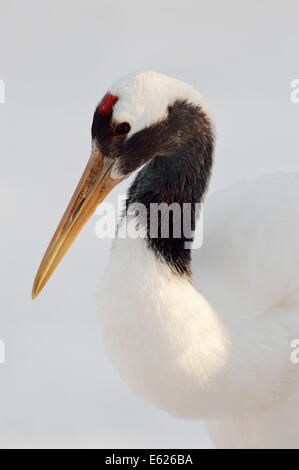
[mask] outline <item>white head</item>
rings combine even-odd
[[[199,92],[189,85],[184,82],[174,78],[151,71],[146,71],[130,75],[118,81],[109,89],[109,93],[118,97],[118,101],[114,104],[112,115],[112,119],[118,122],[127,122],[132,126],[127,136],[131,136],[135,133],[145,128],[153,125],[167,118],[168,112],[168,107],[178,100],[185,101],[196,106],[200,106],[203,111],[211,118],[210,113]]]

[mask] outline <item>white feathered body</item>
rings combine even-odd
[[[204,204],[204,242],[202,248],[192,251],[193,284],[186,278],[176,275],[148,249],[144,239],[116,238],[100,289],[100,311],[103,337],[109,356],[120,374],[133,390],[162,409],[177,417],[206,420],[209,431],[217,447],[299,447],[299,365],[291,362],[291,341],[299,336],[299,207],[299,174],[273,174],[248,182],[240,183],[215,194]]]

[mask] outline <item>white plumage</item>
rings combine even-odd
[[[116,238],[107,267],[100,286],[100,314],[103,337],[109,356],[120,374],[134,391],[160,408],[178,417],[205,420],[209,432],[217,447],[299,447],[299,365],[291,361],[291,343],[299,334],[299,208],[299,174],[275,174],[264,176],[252,182],[242,182],[216,194],[207,201],[204,212],[204,243],[201,249],[193,250],[192,281],[189,276],[189,261],[180,239],[178,244],[168,240],[166,253],[164,241],[159,239],[160,248],[151,240],[132,236],[132,227],[144,224],[144,220],[129,210],[135,202],[168,201],[201,201],[207,184],[212,158],[214,129],[210,115],[198,92],[180,81],[152,72],[144,72],[122,80],[112,87],[96,109],[92,127],[93,148],[91,156],[68,207],[44,256],[33,285],[33,298],[39,293],[75,237],[98,204],[116,184],[146,163],[129,194],[129,209],[121,223],[131,218],[131,237]]]
[[[299,336],[299,251],[297,246],[299,238],[299,174],[273,174],[235,185],[214,195],[205,205],[204,244],[201,249],[193,251],[193,286],[185,280],[179,279],[146,248],[145,241],[141,239],[120,239],[115,242],[100,288],[100,308],[103,337],[110,357],[120,374],[134,391],[175,416],[193,419],[208,418],[207,427],[216,445],[222,447],[299,447],[298,395],[299,389],[299,366],[291,363],[291,340]],[[111,296],[112,288],[116,295]]]
[[[299,336],[299,208],[299,174],[271,174],[250,182],[242,182],[219,192],[205,203],[204,242],[202,249],[193,251],[193,285],[185,279],[175,276],[167,265],[147,249],[146,242],[141,239],[117,239],[114,244],[108,265],[100,286],[100,311],[103,336],[109,355],[120,374],[133,390],[159,407],[178,417],[207,420],[207,428],[217,447],[299,447],[299,366],[291,362],[291,341]],[[160,111],[162,120],[165,114],[165,107],[176,95],[178,81],[150,73],[145,76],[152,84],[145,94],[146,110],[149,106],[155,121],[159,120],[155,111],[162,90],[164,98]],[[144,73],[123,82],[111,89],[123,98],[115,112],[134,125],[131,96],[138,96],[136,107],[143,109]],[[138,129],[150,124],[149,116],[137,111]],[[126,114],[126,103],[131,103]],[[199,95],[194,91],[195,102]],[[141,114],[145,121],[140,124]]]
[[[150,71],[135,74],[132,74],[120,80],[110,88],[110,92],[114,95],[120,98],[115,105],[113,111],[113,118],[119,122],[128,121],[131,126],[129,137],[143,129],[166,118],[168,113],[168,105],[179,99],[183,99],[192,104],[201,106],[210,117],[210,112],[200,93],[188,84],[177,79]]]

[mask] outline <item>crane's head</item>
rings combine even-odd
[[[95,109],[92,126],[92,151],[86,167],[68,206],[49,245],[43,258],[33,284],[32,297],[36,297],[42,289],[66,252],[82,228],[98,206],[113,188],[145,163],[158,155],[170,155],[179,148],[185,148],[192,141],[204,145],[213,133],[213,125],[206,107],[199,93],[190,86],[178,80],[153,72],[143,72],[123,79],[112,86]]]

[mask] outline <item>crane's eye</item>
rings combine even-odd
[[[127,122],[123,122],[115,127],[113,132],[114,134],[114,135],[118,136],[127,134],[130,130],[131,128],[130,124]]]

